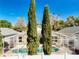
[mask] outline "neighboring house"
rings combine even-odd
[[[68,27],[63,29],[57,32],[64,34],[65,35],[67,35],[65,36],[69,38],[65,40],[65,43],[69,43],[66,45],[70,47],[69,48],[73,51],[75,51],[73,52],[79,54],[79,26],[75,26],[77,27]],[[76,51],[77,49],[77,53]]]
[[[78,52],[79,48],[79,26],[75,27],[68,27],[60,30],[56,32],[57,31],[52,31],[52,46],[54,46],[59,47],[64,46],[68,48],[72,51],[74,52],[72,53],[77,53],[73,51],[76,50],[77,50],[78,53],[79,51]],[[41,32],[41,28],[38,27],[37,30],[40,36]]]
[[[52,31],[51,35],[52,33],[52,45],[56,45],[54,46],[58,45],[57,46],[63,45],[64,39],[66,39],[66,35],[64,35],[60,33],[53,31]],[[43,36],[41,34],[41,27],[37,27],[37,31],[39,35],[39,37]]]
[[[63,29],[57,32],[59,33],[63,33],[62,34],[67,36],[65,37],[68,37],[67,41],[72,41],[73,40],[75,42],[79,40],[79,26],[75,27],[68,27]]]
[[[3,36],[3,42],[7,42],[5,43],[9,44],[9,48],[12,48],[11,44],[12,45],[14,46],[17,45],[19,40],[18,41],[19,36],[19,32],[16,31],[12,29],[6,28],[0,28],[1,32],[1,33]]]
[[[26,43],[26,32],[18,32],[12,29],[8,28],[0,28],[1,32],[1,33],[3,36],[4,48],[4,52],[7,51],[12,48],[19,44],[21,43],[19,42],[23,43]]]

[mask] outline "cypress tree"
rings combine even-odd
[[[3,53],[3,44],[1,32],[0,30],[0,55],[4,54]]]
[[[46,5],[44,9],[44,12],[42,24],[42,37],[44,41],[43,46],[44,54],[46,55],[50,55],[51,53],[52,48],[51,39],[51,26],[49,18],[48,6]]]
[[[28,51],[28,54],[31,55],[36,55],[37,54],[38,42],[39,42],[37,32],[37,26],[35,12],[35,0],[31,0],[31,2],[28,14],[28,22],[29,20],[28,24],[28,28],[27,35],[28,35],[27,40],[28,44],[27,42]]]

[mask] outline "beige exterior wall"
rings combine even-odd
[[[27,35],[25,33],[22,38],[22,42],[25,44],[27,44]]]

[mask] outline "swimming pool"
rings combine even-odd
[[[25,48],[19,48],[21,49],[16,49],[12,50],[13,53],[17,53],[26,54],[28,53],[28,50]],[[59,50],[59,48],[52,48],[52,52],[58,52]],[[39,53],[43,53],[43,48],[38,48],[37,51]]]

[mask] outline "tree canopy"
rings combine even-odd
[[[0,27],[11,28],[12,26],[11,22],[10,22],[7,20],[0,20]]]

